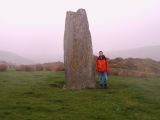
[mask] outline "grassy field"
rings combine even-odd
[[[5,72],[0,72],[0,120],[65,120],[128,120],[160,120],[160,76],[155,76],[151,78],[134,78],[113,76],[109,76],[109,89],[103,89],[97,88],[93,89],[71,90],[64,90],[62,89],[65,82],[64,77],[64,72],[53,72],[49,71],[35,72],[26,72],[9,71]],[[98,87],[98,76],[96,76],[96,82]]]

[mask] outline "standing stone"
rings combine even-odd
[[[94,61],[93,54],[92,46],[91,35],[89,29],[88,19],[87,18],[86,12],[84,9],[80,9],[76,12],[70,12],[72,11],[67,12],[66,17],[65,25],[64,42],[64,64],[65,72],[66,88],[73,89],[77,89],[89,87],[91,88],[95,87],[95,75],[94,64],[93,59]]]

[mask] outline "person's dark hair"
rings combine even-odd
[[[99,51],[99,53],[101,52],[104,53],[102,51]]]

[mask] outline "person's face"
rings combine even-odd
[[[103,56],[103,52],[100,52],[99,55],[102,56]]]

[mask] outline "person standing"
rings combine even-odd
[[[104,84],[104,88],[107,89],[108,87],[107,83],[108,79],[108,59],[104,56],[102,51],[99,51],[99,56],[96,61],[96,71],[99,75],[99,83],[102,88]],[[102,77],[104,80],[104,82],[102,82]]]

